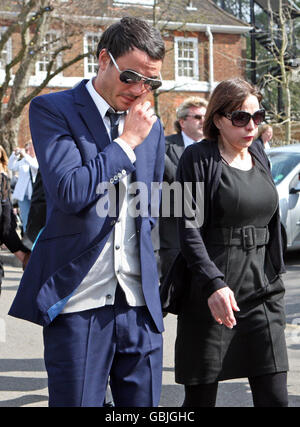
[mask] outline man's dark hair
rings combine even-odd
[[[157,29],[140,19],[132,17],[123,17],[121,20],[107,28],[102,35],[97,48],[97,59],[102,49],[107,49],[112,54],[115,59],[127,53],[135,48],[145,52],[150,58],[157,60],[163,60],[165,53],[165,45],[160,33]]]

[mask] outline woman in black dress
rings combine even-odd
[[[254,142],[258,126],[264,119],[264,111],[260,106],[261,96],[253,86],[241,79],[230,79],[220,83],[212,94],[207,110],[204,126],[206,139],[187,148],[180,161],[177,176],[179,182],[203,183],[204,198],[203,223],[201,227],[192,226],[189,219],[184,217],[179,220],[181,251],[186,261],[190,276],[179,315],[175,351],[175,376],[177,382],[185,385],[185,400],[183,406],[215,406],[219,381],[233,378],[248,377],[255,406],[288,406],[287,391],[287,377],[288,363],[284,331],[285,319],[283,298],[284,288],[280,275],[285,271],[282,256],[277,192],[270,173],[268,160],[260,143]],[[195,191],[193,202],[197,203]]]

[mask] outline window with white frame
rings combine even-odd
[[[84,53],[89,53],[89,55],[84,58],[84,73],[85,77],[90,77],[94,76],[97,72],[98,62],[96,55],[97,46],[99,42],[100,38],[100,34],[92,33],[87,33],[84,37]]]
[[[134,0],[114,0],[114,4],[131,4],[136,5],[153,6],[154,4],[154,0],[138,0],[140,1]]]
[[[46,73],[49,63],[53,60],[53,56],[55,52],[59,46],[59,35],[56,31],[51,31],[46,34],[44,39],[43,44],[40,55],[39,54],[39,59],[36,63],[36,75],[42,75]],[[61,64],[61,56],[59,53],[56,57],[56,64],[54,65],[54,69],[59,67]]]
[[[9,39],[5,44],[0,53],[0,70],[4,70],[7,63],[8,64],[11,60],[12,51],[11,48],[11,39]],[[2,35],[6,30],[8,28],[4,27],[0,27],[0,40],[2,36]]]
[[[197,7],[193,4],[196,2],[192,1],[189,1],[187,7],[188,10],[197,10]]]
[[[187,80],[198,80],[199,75],[198,68],[198,42],[197,38],[193,38],[175,37],[175,71],[176,79]]]

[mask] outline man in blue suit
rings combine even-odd
[[[116,406],[157,406],[160,398],[162,367],[162,337],[163,325],[158,285],[158,277],[150,232],[156,221],[151,215],[152,183],[162,181],[164,162],[164,136],[162,127],[146,98],[150,91],[158,88],[161,84],[160,72],[165,52],[164,44],[159,32],[142,20],[127,17],[110,26],[103,34],[97,49],[99,64],[97,76],[89,81],[85,80],[71,90],[41,96],[34,99],[30,107],[30,126],[45,191],[47,206],[46,225],[36,243],[9,314],[44,326],[45,363],[48,374],[49,406],[103,406],[108,378]],[[147,211],[139,209],[146,204]],[[138,188],[137,195],[131,188]]]

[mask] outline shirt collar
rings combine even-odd
[[[88,91],[100,113],[102,118],[104,118],[108,109],[112,109],[112,108],[105,100],[95,89],[93,83],[93,78],[92,78],[87,82],[86,87]]]
[[[185,148],[190,145],[191,145],[196,142],[198,142],[194,140],[185,134],[184,131],[181,131],[182,136]]]

